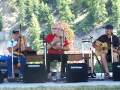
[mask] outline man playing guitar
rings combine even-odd
[[[113,55],[113,62],[118,62],[118,54],[117,50],[119,46],[119,38],[115,35],[113,33],[113,26],[111,25],[106,25],[105,28],[106,31],[105,34],[100,36],[99,38],[94,41],[93,46],[96,50],[96,54],[100,56],[101,56],[101,64],[103,65],[105,76],[105,78],[110,78],[109,72],[108,65],[107,61],[110,61],[112,58]]]
[[[12,33],[12,40],[8,41],[7,48],[9,52],[11,55],[11,60],[10,58],[7,62],[8,66],[7,64],[8,74],[8,79],[14,79],[13,75],[14,77],[13,73],[15,73],[12,71],[15,71],[11,69],[13,69],[12,66],[18,66],[16,67],[20,68],[20,75],[24,74],[23,73],[23,68],[26,62],[25,56],[21,53],[21,52],[25,50],[27,46],[27,41],[25,37],[20,34],[19,30],[13,30]],[[13,59],[13,63],[12,64],[12,59]],[[12,57],[13,55],[13,58]]]

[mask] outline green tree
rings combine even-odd
[[[72,23],[74,21],[75,17],[73,13],[72,12],[71,8],[72,0],[57,0],[57,5],[58,7],[60,20],[67,21],[65,22]]]
[[[42,40],[40,40],[40,35],[41,31],[37,17],[33,12],[32,16],[29,28],[30,38],[29,36],[30,45],[34,50],[39,51],[42,45],[42,42],[41,44]]]
[[[40,22],[45,25],[44,28],[44,29],[49,30],[51,29],[51,25],[52,25],[54,21],[54,17],[50,9],[47,4],[46,4],[43,2],[41,2],[39,6],[39,8],[38,17]]]
[[[32,17],[33,12],[34,14],[33,9],[33,0],[26,0],[26,6],[25,13],[26,17],[25,15],[25,21],[27,25],[29,25]]]
[[[112,12],[109,18],[109,22],[113,24],[115,27],[120,28],[120,1],[118,0],[110,0],[112,3],[111,7],[112,5]]]
[[[2,15],[0,13],[0,31],[2,31],[3,26],[2,19]]]
[[[94,25],[102,23],[106,20],[107,16],[106,7],[105,9],[106,5],[105,7],[106,0],[90,0],[87,2],[89,7],[88,8],[89,13],[91,16],[93,20],[93,24],[96,24]]]
[[[26,10],[25,5],[25,0],[19,0],[19,5],[18,3],[19,7],[19,15],[18,19],[21,26],[25,26],[26,25],[25,20],[25,15],[26,17],[25,12],[25,8]]]
[[[20,25],[21,23],[23,27],[24,26],[31,27],[31,23],[33,23],[33,20],[30,20],[34,18],[33,17],[37,18],[38,23],[41,23],[41,26],[39,24],[39,27],[43,26],[44,26],[41,31],[45,30],[46,31],[50,31],[51,27],[51,26],[53,22],[54,21],[53,16],[50,10],[50,9],[47,4],[46,4],[40,0],[20,0],[19,3],[19,13],[20,11],[19,15],[19,19]],[[33,47],[37,48],[40,46],[38,46],[39,40],[34,41],[37,42],[34,44],[37,44]],[[33,40],[34,36],[34,34],[30,40],[30,42]],[[40,37],[41,33],[42,32],[38,33]],[[29,32],[31,33],[30,30]]]
[[[108,18],[106,7],[106,2],[108,1],[104,0],[77,0],[77,1],[79,5],[77,5],[80,9],[82,13],[78,12],[81,13],[78,15],[86,15],[86,17],[85,17],[80,21],[78,23],[77,22],[75,27],[77,31],[82,32],[86,32],[84,33],[89,32],[95,28],[93,27],[97,27],[96,26],[104,24],[108,19],[107,16]]]
[[[11,9],[10,10],[14,12],[17,11],[18,7],[19,9],[18,4],[19,0],[8,0],[8,5],[10,6],[7,6]]]

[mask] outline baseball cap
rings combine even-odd
[[[13,34],[18,33],[20,32],[18,31],[20,30],[16,29],[12,31]]]
[[[113,30],[113,26],[109,24],[104,27],[106,30],[109,29]]]

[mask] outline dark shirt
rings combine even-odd
[[[107,38],[109,37],[105,34],[101,36],[100,36],[97,40],[104,43],[106,42],[110,48],[111,44],[111,38]],[[112,44],[114,48],[119,47],[119,39],[116,35],[112,35]]]

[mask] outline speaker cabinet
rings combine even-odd
[[[23,82],[28,83],[40,83],[45,82],[46,78],[46,74],[45,67],[43,64],[26,64],[24,68],[23,81]]]
[[[88,80],[88,71],[87,64],[85,63],[71,63],[73,64],[69,63],[71,64],[67,64],[66,71],[66,81],[69,82],[87,82]]]
[[[113,76],[113,80],[116,81],[120,81],[120,62],[114,62],[112,65]]]
[[[4,78],[7,78],[7,64],[4,62],[0,62],[0,83],[2,83]]]
[[[3,83],[3,75],[0,70],[0,83]]]

